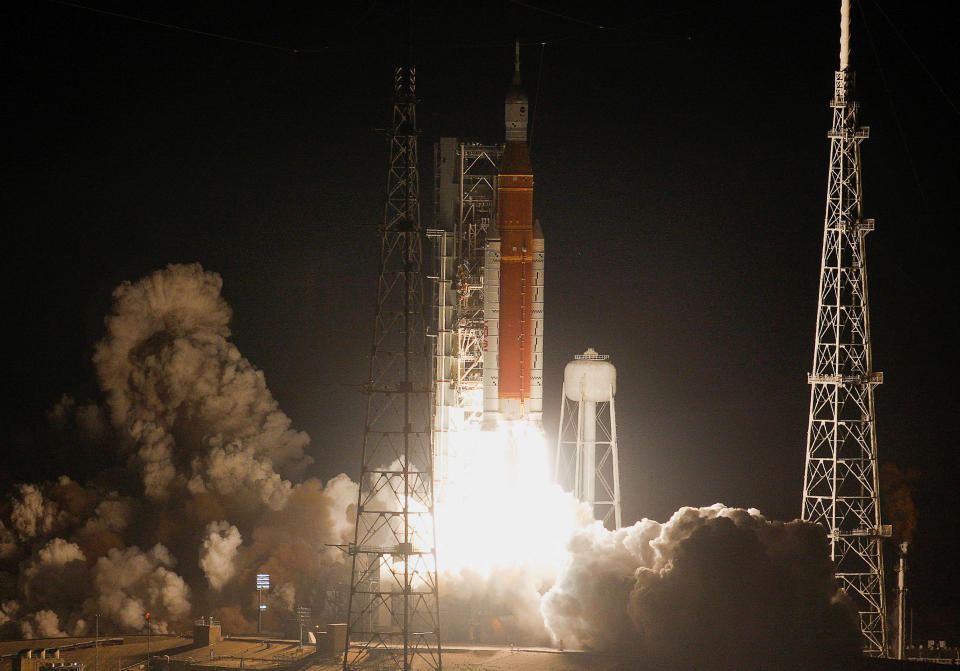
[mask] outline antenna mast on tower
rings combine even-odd
[[[811,391],[805,465],[802,519],[820,524],[826,528],[836,577],[858,608],[864,654],[880,657],[886,653],[884,578],[881,546],[883,538],[890,535],[890,526],[881,526],[875,426],[874,389],[884,378],[872,368],[865,248],[865,235],[874,229],[874,220],[862,218],[860,143],[868,137],[868,128],[857,125],[858,104],[852,100],[854,77],[849,68],[850,0],[842,0],[840,68],[835,74],[832,126],[830,132],[830,158],[812,373],[807,376]]]
[[[441,669],[434,516],[433,467],[430,437],[431,391],[424,314],[422,263],[423,232],[420,219],[415,82],[415,68],[395,70],[392,126],[387,132],[390,150],[384,218],[380,233],[380,268],[369,382],[365,390],[368,401],[362,455],[355,538],[349,549],[353,561],[343,671],[374,663],[378,668],[404,671]]]

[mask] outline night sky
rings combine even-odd
[[[417,3],[411,36],[418,80],[424,225],[432,216],[432,145],[443,134],[502,142],[503,97],[511,75],[513,38],[522,42],[522,73],[533,107],[534,208],[546,236],[546,430],[555,442],[563,364],[589,346],[610,355],[619,372],[617,405],[625,520],[667,517],[680,506],[714,504],[758,508],[771,519],[799,516],[825,192],[833,71],[837,67],[839,3],[691,2],[586,4],[574,10],[540,11],[548,3]],[[255,13],[225,2],[143,5],[97,2],[95,8],[135,15],[146,23],[53,1],[25,4],[5,19],[6,139],[3,185],[7,347],[4,368],[9,399],[2,413],[3,486],[70,474],[83,480],[116,457],[45,439],[45,414],[63,393],[94,401],[99,395],[90,358],[115,286],[176,262],[196,262],[222,275],[237,347],[261,370],[284,411],[311,436],[316,476],[357,475],[376,276],[377,232],[384,194],[387,142],[374,131],[388,124],[393,66],[404,57],[408,22],[393,3],[348,3],[345,10],[320,9],[321,3],[269,3]],[[956,517],[960,515],[956,263],[950,234],[957,214],[960,95],[947,2],[914,3],[866,0],[855,4],[853,65],[869,140],[862,146],[865,215],[877,219],[867,246],[875,368],[886,376],[876,395],[879,459],[906,474],[918,512],[911,577],[916,639],[959,637]],[[239,39],[224,39],[163,27],[158,22]]]

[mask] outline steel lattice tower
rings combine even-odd
[[[415,83],[415,70],[399,68],[395,71],[392,127],[386,132],[390,149],[386,202],[381,235],[379,279],[369,381],[365,391],[368,399],[362,457],[355,538],[349,549],[353,561],[348,611],[347,647],[342,665],[345,671],[369,662],[381,669],[416,670],[441,669],[438,590],[436,565],[430,413],[431,407],[430,371],[425,329],[422,266],[423,233],[420,220]]]
[[[495,222],[497,169],[503,153],[503,145],[482,145],[453,138],[442,138],[435,148],[435,209],[437,228],[427,231],[427,235],[434,240],[434,311],[435,327],[434,458],[435,496],[443,502],[443,486],[451,482],[451,462],[457,463],[456,444],[449,440],[450,433],[480,428],[483,417],[483,359],[487,330],[483,312],[484,254],[487,232]]]
[[[865,654],[877,656],[886,652],[884,580],[881,546],[883,537],[889,535],[889,527],[881,527],[875,425],[874,388],[882,382],[882,374],[872,369],[865,249],[865,237],[873,228],[873,220],[862,218],[860,143],[868,137],[868,128],[857,125],[858,105],[852,99],[854,76],[848,68],[849,1],[843,0],[840,68],[835,74],[832,126],[830,132],[830,159],[812,374],[808,376],[811,392],[805,466],[802,518],[826,527],[837,579],[858,608]]]

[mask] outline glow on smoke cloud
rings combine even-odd
[[[441,571],[471,570],[487,576],[496,567],[525,565],[538,572],[552,572],[558,569],[566,554],[566,545],[574,531],[593,521],[589,509],[552,482],[545,439],[542,430],[527,422],[508,422],[491,431],[469,430],[449,433],[448,470],[436,501],[439,567]]]

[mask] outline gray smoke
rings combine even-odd
[[[209,523],[206,530],[206,536],[201,544],[199,564],[202,569],[212,589],[219,591],[236,573],[236,567],[234,563],[242,540],[242,536],[236,526],[224,521],[218,521]]]
[[[0,634],[28,636],[89,633],[97,612],[105,630],[144,631],[148,611],[153,631],[175,631],[189,624],[192,611],[222,616],[236,632],[252,630],[257,617],[252,575],[263,570],[274,574],[276,609],[265,620],[265,626],[281,626],[295,603],[322,606],[327,584],[342,579],[343,554],[329,546],[350,539],[357,486],[341,474],[327,483],[302,477],[312,460],[305,452],[309,440],[278,407],[261,373],[229,342],[231,310],[220,294],[221,276],[194,265],[172,265],[140,280],[117,287],[104,338],[96,345],[94,360],[105,403],[79,402],[66,395],[47,413],[51,427],[78,445],[121,455],[120,469],[85,485],[64,476],[52,482],[18,484],[0,503]]]
[[[53,610],[41,610],[30,615],[22,620],[21,627],[23,634],[25,638],[44,638],[65,637],[69,635],[60,629],[59,617]]]
[[[191,463],[192,476],[187,484],[188,491],[195,494],[211,491],[224,498],[236,498],[240,491],[255,493],[259,503],[267,506],[274,511],[283,508],[292,489],[291,483],[283,479],[274,469],[270,459],[261,455],[257,455],[253,446],[236,441],[224,446],[219,445],[217,440],[212,440],[209,450],[201,456],[195,457]]]
[[[30,484],[23,484],[18,487],[18,493],[11,501],[10,523],[21,540],[27,540],[53,532],[62,520],[62,515],[56,503],[45,498],[42,492],[37,486]]]
[[[503,563],[486,574],[469,569],[443,571],[440,576],[441,592],[441,609],[445,617],[443,624],[445,635],[461,641],[474,639],[504,644],[548,645],[552,642],[541,611],[541,597],[553,585],[554,576],[551,571],[525,563]]]
[[[231,632],[254,632],[257,612],[253,581],[258,571],[272,574],[265,627],[280,628],[298,604],[322,608],[327,590],[349,579],[341,551],[329,545],[352,541],[358,485],[342,474],[326,482],[302,477],[311,460],[305,453],[308,439],[278,407],[260,373],[229,341],[230,310],[220,294],[222,278],[195,265],[174,265],[116,289],[106,335],[96,348],[95,361],[106,403],[82,403],[65,396],[49,413],[51,423],[83,444],[121,455],[119,473],[83,485],[65,476],[51,482],[18,484],[0,503],[0,634],[30,636],[90,634],[94,614],[100,613],[103,630],[144,631],[147,611],[154,631],[176,631],[188,625],[192,613],[219,616]],[[848,603],[834,585],[822,530],[804,523],[770,523],[756,512],[717,507],[682,509],[664,524],[646,520],[612,533],[595,524],[573,534],[568,559],[558,574],[509,564],[488,577],[463,572],[443,580],[448,594],[463,594],[464,626],[484,614],[501,640],[563,640],[566,646],[639,651],[647,668],[682,669],[827,668],[858,646]]]
[[[768,521],[755,510],[730,509],[719,504],[703,508],[682,508],[663,524],[644,519],[633,526],[611,532],[597,524],[576,533],[570,543],[570,560],[542,601],[543,616],[553,636],[567,645],[602,650],[633,650],[644,659],[645,668],[678,670],[807,669],[844,669],[858,652],[859,636],[852,607],[833,579],[824,532],[821,527],[798,521],[786,523]]]
[[[20,574],[22,599],[34,613],[46,610],[54,610],[62,603],[75,603],[84,599],[90,592],[90,580],[86,557],[78,545],[59,538],[54,538],[42,546],[24,565]],[[40,619],[48,624],[52,621],[48,616]]]
[[[171,630],[171,625],[181,623],[190,613],[190,590],[183,579],[172,570],[177,561],[163,545],[158,544],[145,553],[135,546],[122,549],[111,549],[106,556],[99,558],[93,568],[93,581],[96,593],[94,600],[99,612],[126,630],[136,630],[142,627],[147,613],[151,614],[150,621],[152,630],[157,633],[165,633]]]
[[[291,429],[291,420],[281,411],[266,386],[264,375],[241,355],[229,339],[231,310],[220,294],[222,283],[220,276],[195,265],[171,265],[133,284],[126,283],[114,290],[114,307],[106,320],[107,334],[96,347],[94,358],[101,386],[106,394],[113,424],[133,438],[134,466],[141,470],[146,496],[161,500],[188,486],[194,491],[210,488],[228,496],[244,485],[253,485],[264,504],[281,506],[290,486],[283,481],[300,476],[312,460],[303,453],[309,439],[305,433]]]

